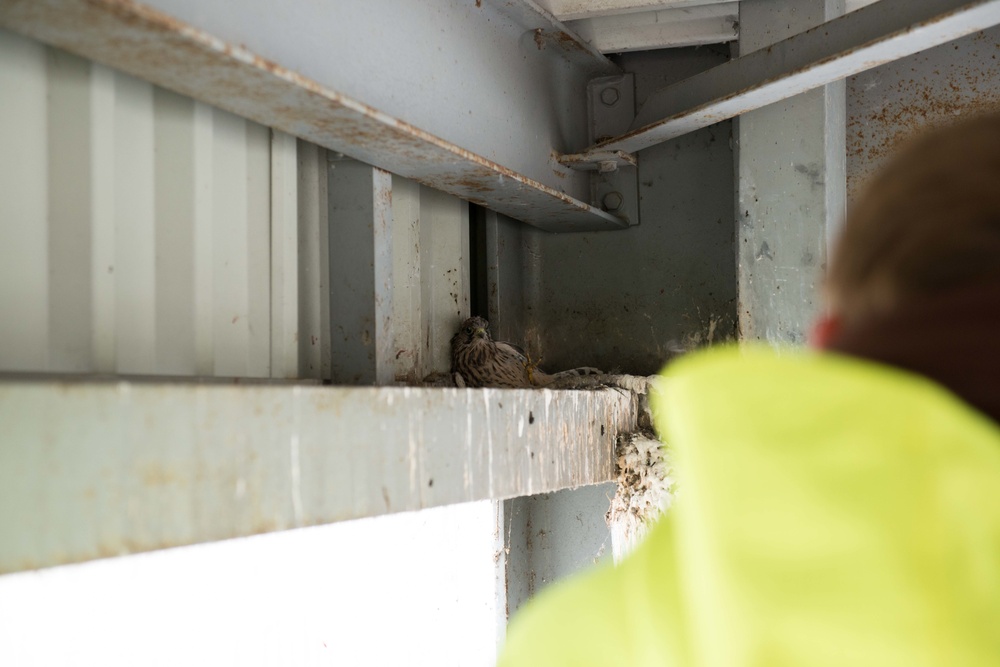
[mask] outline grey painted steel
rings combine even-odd
[[[663,88],[641,106],[629,132],[593,146],[584,152],[618,150],[633,153],[666,140],[845,78],[860,72],[1000,23],[1000,0],[882,0],[876,3],[734,60],[684,81]]]
[[[613,53],[725,43],[737,39],[739,30],[738,15],[739,2],[712,3],[688,7],[662,7],[654,10],[586,18],[568,22],[570,27],[604,53]]]
[[[845,82],[839,81],[742,115],[737,122],[737,219],[739,223],[739,322],[741,339],[766,341],[772,344],[805,344],[809,328],[820,306],[819,289],[827,256],[828,240],[843,220],[845,201]],[[843,0],[745,0],[741,5],[741,50],[756,51],[788,35],[825,22],[843,11]]]
[[[393,263],[392,214],[392,177],[388,172],[348,159],[335,159],[329,163],[329,222],[330,305],[332,345],[331,377],[334,383],[354,385],[368,384],[383,385],[394,381],[392,317]]]
[[[506,559],[506,599],[508,615],[512,615],[525,603],[548,585],[599,563],[611,562],[613,553],[611,532],[605,518],[616,490],[614,482],[513,499],[504,502],[503,514],[508,551]]]
[[[394,175],[392,181],[392,198],[393,234],[392,331],[394,340],[391,359],[397,382],[416,383],[433,371],[446,372],[450,366],[450,338],[469,313],[469,208],[466,202]]]
[[[537,265],[524,262],[524,230],[522,226],[503,216],[487,211],[482,223],[486,269],[486,306],[492,333],[499,340],[515,341],[523,339],[525,328],[524,322],[526,289],[538,287]]]
[[[420,339],[424,349],[424,360],[428,371],[447,371],[450,367],[450,340],[460,324],[469,315],[470,283],[469,250],[470,246],[468,203],[437,191],[423,188],[420,195],[420,224],[419,237],[422,268],[420,285],[421,297]]]
[[[0,24],[347,155],[554,232],[622,228],[621,221],[589,204],[589,177],[560,164],[554,157],[586,145],[584,91],[589,77],[616,73],[616,67],[528,0],[473,3],[462,0],[431,0],[419,3],[373,3],[366,0],[298,4],[294,12],[275,12],[270,0],[246,0],[235,13],[232,4],[197,0],[152,0],[147,4],[110,0],[11,0],[0,5]]]
[[[500,299],[502,304],[522,302],[509,326],[509,312],[501,312],[501,335],[524,346],[548,371],[584,365],[642,375],[658,372],[666,361],[679,352],[701,345],[733,338],[735,333],[736,273],[733,163],[731,145],[731,124],[727,121],[644,151],[639,167],[640,225],[612,234],[550,235],[509,221],[500,228]],[[680,80],[728,59],[728,48],[699,48],[625,54],[620,61],[625,68],[636,73],[636,93],[639,101],[668,80]]]
[[[588,86],[588,111],[590,140],[595,141],[602,137],[615,136],[626,130],[634,117],[636,107],[634,74],[625,74],[612,77],[602,77],[592,80]],[[591,175],[594,201],[599,202],[604,209],[633,225],[639,224],[638,179],[638,169],[633,158],[632,164],[622,164],[612,169],[601,168]]]
[[[499,12],[520,25],[530,27],[535,45],[539,50],[546,48],[555,48],[561,51],[564,57],[579,66],[594,72],[602,70],[608,72],[616,69],[615,65],[597,48],[588,40],[579,35],[558,18],[541,3],[530,0],[485,0],[487,5],[495,7]],[[483,3],[481,0],[476,6],[482,10]]]
[[[562,20],[568,21],[593,17],[622,15],[632,13],[672,8],[687,8],[697,10],[697,8],[731,1],[729,0],[539,0],[540,4]]]
[[[331,326],[329,291],[330,270],[329,259],[328,184],[326,150],[299,139],[297,143],[298,181],[298,257],[300,296],[298,332],[300,377],[327,380],[331,378]]]
[[[297,140],[292,136],[279,132],[271,132],[271,228],[270,251],[271,273],[270,297],[271,313],[271,338],[270,365],[271,377],[292,379],[300,377],[299,353],[301,348],[299,330],[300,304],[299,261],[298,160]]]
[[[242,386],[201,386],[177,384],[7,382],[0,384],[0,423],[4,424],[4,445],[0,452],[0,573],[467,501],[505,498],[609,481],[614,475],[613,447],[616,433],[635,429],[638,410],[634,397],[617,391],[488,390]]]

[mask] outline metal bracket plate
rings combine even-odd
[[[596,143],[608,138],[619,136],[628,130],[636,115],[634,75],[628,73],[621,75],[593,78],[588,84],[588,128],[590,139]],[[626,221],[631,226],[639,224],[638,177],[638,167],[634,155],[623,153],[596,164],[591,168],[596,170],[591,173],[591,200],[594,205]]]

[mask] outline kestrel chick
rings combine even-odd
[[[562,377],[595,373],[601,372],[592,368],[581,368],[554,374],[549,374],[542,371],[517,347],[508,343],[495,341],[490,337],[488,321],[481,317],[473,317],[464,321],[451,340],[452,362],[452,372],[459,372],[468,387],[526,388],[543,387]]]

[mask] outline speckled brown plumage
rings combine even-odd
[[[528,388],[546,386],[559,378],[574,375],[601,373],[597,369],[581,368],[554,374],[549,374],[542,371],[517,347],[508,343],[493,340],[490,335],[488,322],[483,317],[472,317],[463,322],[451,340],[452,372],[459,374],[467,387]]]

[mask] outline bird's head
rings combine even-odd
[[[476,316],[466,319],[461,325],[456,335],[470,343],[477,339],[490,340],[489,327],[488,321],[481,317]]]

